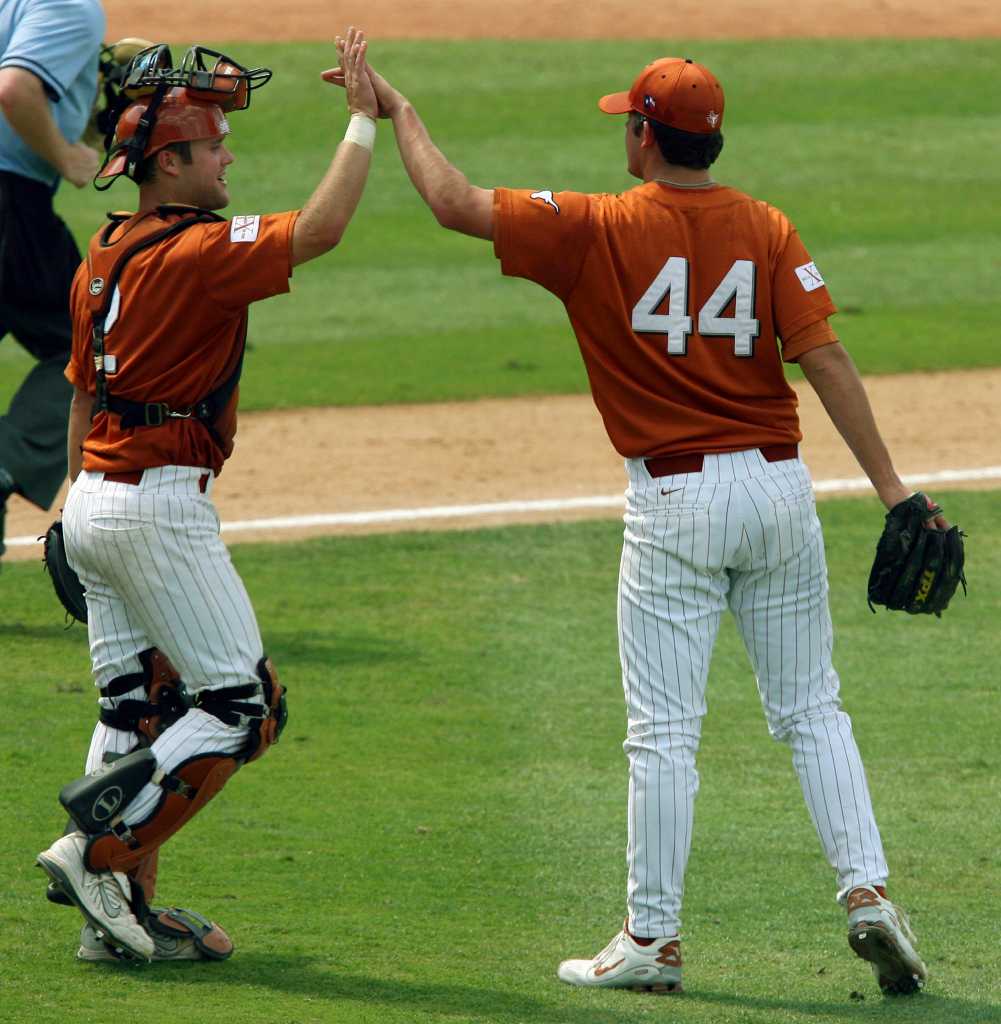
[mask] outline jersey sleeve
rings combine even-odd
[[[776,332],[781,339],[789,339],[800,330],[837,312],[820,271],[810,256],[795,229],[782,212],[772,209],[772,236],[774,259],[772,278],[773,313]]]
[[[524,278],[536,282],[562,299],[569,297],[578,280],[591,236],[592,210],[591,197],[582,193],[521,190],[497,188],[494,195],[494,249],[504,275]]]
[[[826,319],[822,319],[800,329],[790,336],[782,340],[782,357],[785,362],[796,362],[807,352],[826,345],[838,343],[839,339]]]
[[[0,60],[0,67],[18,67],[34,73],[40,80],[50,98],[57,102],[63,97],[88,62],[96,63],[105,27],[105,17],[100,3],[89,0],[35,0],[27,5],[24,15],[18,22]]]
[[[208,225],[201,236],[199,250],[199,270],[209,295],[225,309],[239,310],[252,303],[290,290],[289,281],[292,271],[291,253],[292,233],[299,211],[267,215],[236,216],[227,221]]]

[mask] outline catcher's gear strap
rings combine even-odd
[[[50,576],[56,595],[68,614],[78,621],[87,623],[88,615],[84,590],[77,575],[70,566],[66,554],[63,527],[62,522],[57,520],[47,530],[44,538],[43,563]]]
[[[246,320],[244,326],[239,358],[232,373],[212,392],[188,406],[177,410],[163,402],[136,402],[112,395],[108,389],[104,340],[104,326],[120,276],[127,262],[135,255],[199,223],[221,222],[225,219],[210,211],[184,206],[162,205],[154,211],[160,217],[180,213],[184,218],[163,228],[141,218],[129,231],[129,244],[115,252],[110,252],[117,244],[110,241],[111,233],[132,215],[109,214],[109,223],[88,252],[88,268],[91,278],[88,306],[92,319],[91,341],[96,371],[96,411],[112,411],[121,416],[121,427],[159,427],[170,418],[194,418],[201,422],[215,438],[214,424],[228,403],[241,377],[246,345]]]
[[[160,939],[179,941],[192,940],[202,956],[208,959],[223,960],[231,956],[234,948],[232,940],[222,928],[202,915],[186,908],[171,907],[167,908],[150,908],[142,923],[158,943]]]
[[[175,833],[221,790],[239,766],[239,762],[230,756],[217,754],[202,754],[184,761],[169,774],[156,770],[149,781],[161,786],[164,792],[155,810],[144,822],[131,827],[118,818],[98,834],[90,834],[85,853],[85,864],[90,871],[131,871]]]
[[[245,762],[256,760],[264,754],[272,744],[277,743],[287,723],[288,716],[286,690],[279,681],[277,673],[272,661],[266,655],[258,662],[257,671],[262,681],[262,691],[264,699],[265,715],[252,722],[247,752],[244,757]]]
[[[119,701],[114,709],[102,708],[99,716],[102,723],[116,729],[140,732],[151,742],[186,713],[190,704],[177,671],[166,656],[157,648],[150,648],[138,653],[144,671],[117,677],[99,691],[103,698],[114,698],[142,686],[147,692],[147,700],[130,699]]]

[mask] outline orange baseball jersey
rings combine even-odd
[[[124,266],[105,320],[105,368],[109,394],[136,402],[159,402],[181,410],[206,397],[233,373],[241,356],[250,303],[290,290],[292,229],[299,211],[198,223],[133,255]],[[122,427],[117,412],[97,412],[83,446],[83,469],[98,472],[120,472],[169,465],[208,467],[218,473],[234,447],[238,387],[210,431],[196,418],[169,417],[161,426]],[[109,266],[117,247],[125,247],[142,232],[176,222],[181,214],[158,211],[142,216],[134,215],[104,237],[107,227],[94,236],[72,285],[73,347],[65,375],[76,388],[95,394],[96,380],[88,290],[104,286],[94,271]]]
[[[494,245],[503,273],[535,281],[563,300],[586,364],[592,394],[614,447],[625,457],[721,452],[801,441],[795,393],[786,381],[781,360],[794,361],[811,348],[837,341],[825,318],[836,311],[822,279],[793,226],[781,211],[727,186],[688,190],[651,181],[619,195],[497,189],[494,198]]]

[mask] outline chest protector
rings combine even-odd
[[[105,326],[122,272],[132,257],[197,224],[225,221],[215,213],[193,207],[165,205],[156,208],[156,218],[151,213],[141,218],[121,237],[112,241],[111,237],[118,227],[135,215],[124,213],[109,213],[109,224],[91,242],[87,257],[90,280],[86,305],[91,317],[91,343],[96,374],[96,397],[94,412],[112,412],[119,415],[122,428],[159,427],[170,418],[192,418],[201,422],[222,448],[222,443],[213,426],[228,403],[240,379],[246,344],[246,321],[243,326],[239,358],[233,373],[209,394],[182,408],[174,408],[152,396],[144,402],[130,400],[111,394],[108,381],[108,357],[105,351]],[[181,218],[165,226],[162,218],[179,214]]]

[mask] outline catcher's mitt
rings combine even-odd
[[[131,100],[122,93],[125,72],[136,53],[155,45],[147,39],[128,37],[103,47],[98,57],[98,87],[90,117],[83,139],[88,145],[98,146],[113,134],[119,116]]]
[[[954,525],[947,531],[924,525],[943,512],[925,494],[918,492],[893,507],[887,514],[868,582],[868,597],[870,609],[875,612],[874,604],[884,605],[888,610],[903,610],[910,614],[932,613],[940,617],[961,582],[965,593],[963,533]]]
[[[57,520],[49,528],[44,537],[44,550],[43,563],[50,576],[57,596],[69,615],[79,621],[86,623],[88,618],[84,589],[74,571],[68,563],[65,551],[62,522]]]

